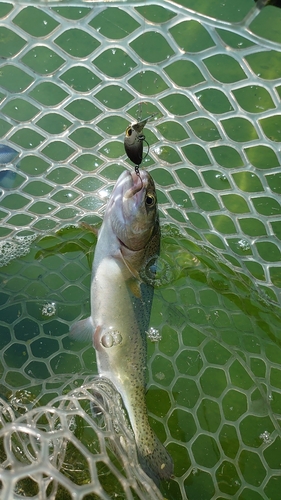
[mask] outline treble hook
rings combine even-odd
[[[139,178],[141,182],[141,188],[143,188],[143,183],[140,173],[139,169],[139,165],[135,165],[135,172],[136,174]]]

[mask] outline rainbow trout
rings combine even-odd
[[[145,171],[135,172],[124,171],[119,178],[109,200],[95,250],[92,272],[91,293],[91,317],[72,325],[70,335],[82,339],[91,337],[96,352],[99,375],[109,379],[121,395],[128,414],[135,436],[140,464],[147,474],[156,482],[162,479],[168,479],[173,474],[173,464],[171,458],[150,427],[147,412],[145,396],[146,350],[146,332],[149,324],[153,293],[153,286],[143,281],[142,277],[145,266],[159,255],[160,245],[160,234],[155,187],[152,177]]]

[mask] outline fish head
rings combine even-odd
[[[147,171],[141,170],[137,173],[134,171],[125,170],[120,176],[111,195],[106,212],[106,216],[110,221],[112,229],[123,248],[133,252],[145,249],[153,237],[155,233],[159,231],[159,227],[156,192],[154,182],[151,176]]]

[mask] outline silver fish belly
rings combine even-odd
[[[147,474],[156,482],[162,479],[168,479],[173,474],[173,464],[171,458],[150,427],[147,412],[145,397],[146,356],[146,334],[149,324],[153,293],[153,286],[143,281],[140,276],[145,265],[151,260],[156,259],[160,246],[160,235],[155,188],[151,176],[146,172],[140,171],[139,175],[126,171],[119,178],[109,200],[103,223],[98,238],[93,265],[91,289],[91,316],[73,325],[70,332],[72,336],[83,338],[91,337],[96,351],[99,375],[109,379],[121,395],[129,417],[135,436],[140,464]]]

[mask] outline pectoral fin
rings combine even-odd
[[[122,250],[121,249],[119,254],[119,251],[117,257],[121,259],[127,268],[128,270],[134,278],[140,281],[141,281],[139,273],[128,263],[128,261],[124,256],[122,252]]]
[[[137,298],[141,298],[141,288],[140,290],[141,279],[139,274],[128,262],[125,258],[121,251],[120,256],[124,263],[127,268],[131,274],[132,276],[131,278],[127,280],[127,285],[133,295]]]
[[[140,282],[135,279],[129,279],[127,283],[128,287],[133,295],[137,298],[141,299],[141,293]]]
[[[83,342],[87,341],[92,340],[95,328],[93,324],[92,318],[91,316],[87,318],[79,321],[71,325],[69,334],[71,338]]]

